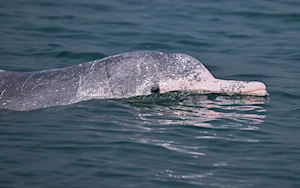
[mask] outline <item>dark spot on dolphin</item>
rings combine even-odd
[[[151,87],[151,92],[152,94],[156,94],[160,93],[160,90],[158,85],[155,85]]]

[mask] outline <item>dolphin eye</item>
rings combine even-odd
[[[159,86],[157,85],[155,85],[151,87],[151,93],[153,94],[161,92],[160,91]]]

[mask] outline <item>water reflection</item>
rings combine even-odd
[[[177,100],[177,102],[172,101],[168,104],[157,100],[157,105],[150,105],[147,111],[139,109],[139,113],[137,114],[142,121],[146,124],[173,125],[177,124],[195,126],[216,128],[237,127],[240,129],[247,129],[249,130],[258,129],[258,125],[262,124],[266,116],[266,110],[263,105],[267,102],[267,98],[263,97],[241,96],[231,96],[209,95],[188,95],[182,100]]]
[[[260,125],[263,123],[266,117],[266,110],[264,106],[268,99],[264,97],[236,96],[208,95],[193,95],[175,94],[171,95],[160,96],[148,99],[130,101],[130,105],[136,107],[133,111],[136,118],[135,123],[129,124],[142,131],[137,134],[130,136],[131,140],[145,144],[158,146],[174,151],[179,154],[185,154],[197,158],[208,155],[209,147],[223,148],[223,144],[244,143],[254,143],[259,141],[258,137],[253,136],[251,132],[258,130]]]

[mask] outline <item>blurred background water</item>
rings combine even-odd
[[[128,51],[139,50],[157,50],[168,53],[179,52],[189,54],[201,61],[217,78],[243,80],[259,80],[266,83],[270,96],[266,98],[244,97],[233,97],[213,95],[195,95],[179,96],[171,94],[137,100],[93,100],[67,106],[55,107],[25,112],[0,111],[0,187],[300,187],[300,145],[299,141],[300,99],[299,81],[300,77],[300,2],[295,0],[227,1],[202,1],[158,0],[148,1],[126,0],[122,1],[70,0],[52,1],[20,0],[2,1],[0,5],[0,69],[15,71],[31,71],[69,66]]]

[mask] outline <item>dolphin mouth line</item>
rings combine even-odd
[[[236,96],[234,95],[241,96],[250,96],[265,97],[269,95],[269,94],[266,89],[256,89],[258,90],[244,91],[240,91],[236,92],[232,91],[219,91],[203,90],[198,90],[194,91],[190,90],[189,92],[200,94],[205,94],[203,95],[210,94],[218,94],[230,96]]]
[[[241,92],[240,94],[245,95],[260,96],[267,96],[268,95],[268,91],[267,93],[266,89],[256,89],[258,90],[254,90],[245,92]]]
[[[230,96],[236,95],[251,96],[256,96],[260,97],[260,96],[262,97],[267,96],[269,95],[267,91],[264,89],[259,89],[257,90],[247,91],[241,92],[243,91],[237,92],[232,92],[226,91],[228,92],[222,91],[224,92],[212,91],[214,92],[210,91],[205,91],[200,93],[208,94],[213,93],[218,94],[222,94]]]

